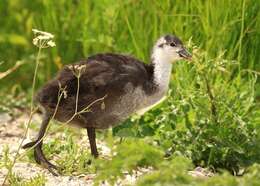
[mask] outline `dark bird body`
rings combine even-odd
[[[78,100],[78,111],[82,110],[90,105],[90,112],[86,112],[76,117],[70,122],[83,128],[92,127],[98,129],[104,129],[117,124],[124,120],[132,113],[144,106],[142,100],[145,94],[148,96],[157,91],[157,86],[153,82],[153,66],[146,65],[133,57],[116,54],[98,54],[88,58],[87,60],[74,64],[77,65],[86,65],[86,70],[81,75],[79,79],[80,80]],[[77,78],[68,66],[60,71],[56,78],[46,84],[39,92],[35,100],[50,113],[54,113],[58,100],[58,94],[60,87],[66,87],[67,97],[60,100],[57,112],[54,118],[62,122],[66,122],[74,115],[77,91]],[[104,101],[98,101],[92,105],[91,104],[97,100],[104,97]],[[133,94],[137,90],[140,90],[139,95]],[[106,108],[101,108],[103,103]]]
[[[151,64],[146,64],[132,57],[125,55],[107,53],[94,55],[81,62],[66,66],[61,70],[55,78],[44,85],[39,91],[35,99],[40,105],[43,111],[43,119],[39,133],[35,141],[25,144],[23,148],[34,147],[34,155],[36,162],[43,165],[51,172],[55,175],[57,174],[52,170],[57,167],[50,163],[45,157],[42,151],[42,141],[50,120],[52,117],[61,122],[78,126],[87,130],[92,155],[97,157],[98,155],[95,138],[95,129],[105,129],[119,124],[126,119],[133,113],[143,113],[162,100],[168,89],[170,78],[172,63],[180,59],[192,57],[183,46],[181,41],[176,36],[166,35],[158,40],[155,45],[151,57]],[[83,67],[79,77],[75,71],[76,67],[79,68]],[[64,94],[60,96],[60,89],[65,90]],[[87,108],[87,112],[82,112]]]

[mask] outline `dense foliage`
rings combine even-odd
[[[225,58],[239,61],[239,67],[254,69],[259,69],[260,51],[260,18],[259,11],[260,5],[256,0],[250,1],[246,0],[194,1],[173,0],[155,1],[145,0],[141,1],[133,0],[122,1],[114,0],[99,0],[95,1],[87,0],[62,0],[58,1],[46,0],[37,1],[23,0],[1,0],[0,7],[0,23],[1,27],[0,34],[0,61],[5,62],[0,67],[0,69],[6,69],[14,64],[18,60],[23,60],[27,63],[16,74],[16,76],[10,76],[4,83],[11,79],[19,83],[24,87],[30,87],[33,65],[31,64],[35,53],[35,50],[31,42],[32,36],[31,29],[36,28],[47,31],[54,34],[57,47],[44,56],[45,61],[42,65],[40,79],[42,81],[50,78],[62,64],[70,63],[83,58],[94,53],[108,51],[114,51],[122,53],[129,53],[149,62],[149,52],[154,41],[161,35],[167,33],[174,33],[186,41],[191,38],[197,46],[202,47],[210,57],[214,57],[218,56],[220,52],[225,51]],[[19,75],[19,79],[15,78]]]
[[[214,168],[226,168],[235,174],[240,171],[238,169],[259,160],[260,155],[259,140],[259,119],[260,113],[257,105],[254,101],[254,95],[256,76],[253,74],[247,74],[245,79],[231,78],[231,71],[235,64],[231,61],[225,60],[221,57],[205,60],[203,56],[197,56],[196,64],[191,64],[192,67],[187,67],[180,63],[173,79],[171,89],[169,93],[167,101],[161,106],[133,122],[129,122],[129,126],[125,125],[119,127],[118,136],[122,135],[122,129],[125,135],[140,136],[153,135],[158,144],[164,148],[168,155],[183,155],[192,159],[196,165],[207,166]],[[183,74],[189,74],[189,76],[183,76]]]

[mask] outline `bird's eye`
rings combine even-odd
[[[170,42],[170,46],[175,47],[176,45],[176,44],[172,42],[171,44]]]

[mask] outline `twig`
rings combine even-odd
[[[205,81],[206,85],[207,93],[209,97],[211,105],[211,111],[213,118],[214,122],[217,123],[218,123],[217,117],[218,113],[217,115],[217,109],[215,103],[215,99],[213,95],[212,90],[210,86],[209,82],[206,76],[204,74],[202,75]]]
[[[0,72],[0,79],[2,79],[14,71],[20,66],[25,63],[21,61],[17,61],[19,62],[15,62],[17,63],[12,67],[6,71],[4,72]]]

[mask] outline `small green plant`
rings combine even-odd
[[[79,144],[75,142],[76,140],[75,135],[71,135],[73,134],[67,130],[64,135],[65,140],[66,138],[66,143],[60,143],[60,139],[55,138],[44,146],[44,151],[48,157],[52,157],[54,155],[60,157],[55,161],[59,168],[61,168],[60,173],[63,175],[77,175],[82,174],[91,173],[94,171],[92,165],[89,163],[92,161],[92,157],[89,153],[88,149],[80,146]]]
[[[46,185],[46,179],[44,175],[40,175],[40,174],[36,176],[27,180],[23,180],[21,184],[21,182],[17,184],[20,186],[37,186],[35,185],[39,186],[43,186]]]
[[[127,140],[116,146],[115,152],[116,154],[112,156],[112,160],[97,160],[95,163],[97,167],[97,173],[96,184],[100,183],[103,181],[107,181],[113,186],[119,178],[124,178],[124,172],[128,172],[131,174],[139,167],[149,167],[149,166],[157,168],[160,163],[163,159],[163,152],[158,148],[156,148],[146,142],[142,140],[136,140]]]
[[[46,182],[46,178],[42,175],[38,174],[38,175],[33,177],[29,179],[24,179],[16,175],[14,175],[12,174],[9,179],[8,182],[9,180],[10,185],[15,186],[37,186],[35,185],[40,186],[44,186]]]
[[[11,159],[9,154],[10,154],[8,146],[5,146],[3,151],[1,155],[0,165],[0,169],[4,168],[8,170],[10,173],[8,177],[8,183],[13,186],[33,186],[37,185],[38,186],[45,185],[45,181],[46,181],[44,176],[42,175],[38,175],[29,179],[23,179],[23,178],[12,171],[13,167],[13,160]]]
[[[259,165],[255,165],[251,167],[247,173],[242,177],[235,177],[226,172],[207,178],[194,178],[187,174],[187,173],[191,166],[189,160],[182,157],[177,157],[167,162],[164,161],[161,166],[163,166],[159,170],[149,173],[144,176],[139,178],[136,185],[139,186],[146,186],[153,185],[162,186],[166,185],[195,186],[209,186],[213,185],[224,186],[238,186],[242,185],[255,186],[259,185],[260,178],[259,175]]]
[[[155,170],[150,173],[148,173],[138,180],[137,183],[138,186],[161,185],[176,185],[180,186],[185,185],[194,185],[190,183],[194,182],[193,181],[192,177],[188,174],[188,169],[189,171],[193,167],[190,160],[186,158],[177,156],[172,159],[164,160],[162,160],[159,164],[159,165],[156,170]]]

